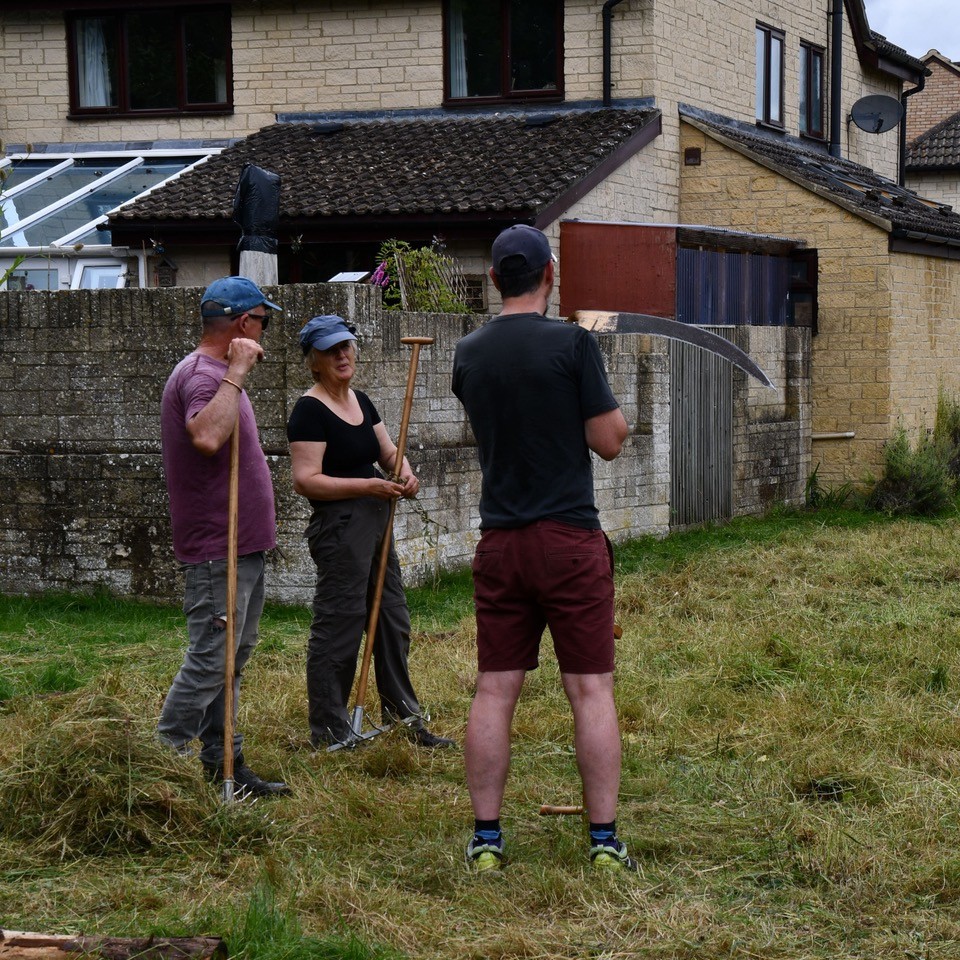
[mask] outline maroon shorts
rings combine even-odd
[[[478,665],[480,671],[534,670],[538,665],[539,644],[545,626],[549,626],[561,673],[598,674],[614,671],[614,595],[612,549],[602,530],[589,530],[551,520],[543,520],[519,529],[491,529],[484,531],[472,564],[477,626]]]

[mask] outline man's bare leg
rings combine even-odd
[[[601,823],[615,821],[621,770],[621,746],[618,720],[614,698],[613,674],[573,674],[563,673],[562,677],[564,688],[571,705],[574,717],[576,758],[583,785],[584,801],[591,821]]]
[[[486,821],[498,819],[510,762],[510,730],[515,709],[525,677],[525,670],[480,672],[477,678],[477,689],[472,703],[467,726],[464,751],[467,783],[475,818]]]

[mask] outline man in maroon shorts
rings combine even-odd
[[[596,868],[637,869],[615,831],[621,761],[619,729],[613,693],[614,645],[612,551],[600,525],[594,498],[590,451],[609,461],[619,454],[629,429],[607,382],[602,356],[594,338],[580,327],[544,316],[555,281],[553,255],[545,235],[530,226],[516,225],[502,232],[493,244],[491,277],[503,299],[502,313],[457,343],[452,388],[466,409],[477,442],[482,478],[480,510],[482,536],[473,562],[479,671],[465,741],[466,776],[475,818],[475,833],[467,848],[467,860],[478,870],[499,869],[505,854],[499,818],[510,758],[510,727],[527,670],[536,669],[543,627],[549,626],[574,721],[576,755],[590,820],[590,860]]]

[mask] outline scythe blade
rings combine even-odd
[[[775,388],[771,380],[749,355],[732,342],[701,327],[666,318],[634,313],[618,313],[580,310],[573,313],[569,320],[594,333],[621,334],[644,334],[663,337],[688,343],[715,354],[733,364],[758,380],[769,388]]]

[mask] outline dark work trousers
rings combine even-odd
[[[158,727],[159,735],[180,752],[188,752],[192,740],[199,738],[201,745],[200,760],[208,766],[222,766],[223,758],[226,615],[227,576],[225,559],[184,566],[185,576],[184,612],[187,619],[189,643],[182,665],[171,686],[164,703]],[[234,755],[240,757],[243,738],[237,729],[236,720],[243,670],[257,642],[259,622],[264,605],[265,587],[265,553],[260,552],[239,557],[237,567],[237,601],[235,626]]]
[[[368,614],[375,591],[382,543],[389,515],[389,502],[368,497],[317,504],[305,534],[318,572],[307,656],[307,686],[310,732],[313,745],[343,741],[349,733],[350,716],[348,703]],[[420,709],[408,672],[410,621],[397,556],[391,544],[374,645],[373,662],[383,721],[390,722],[419,715]]]

